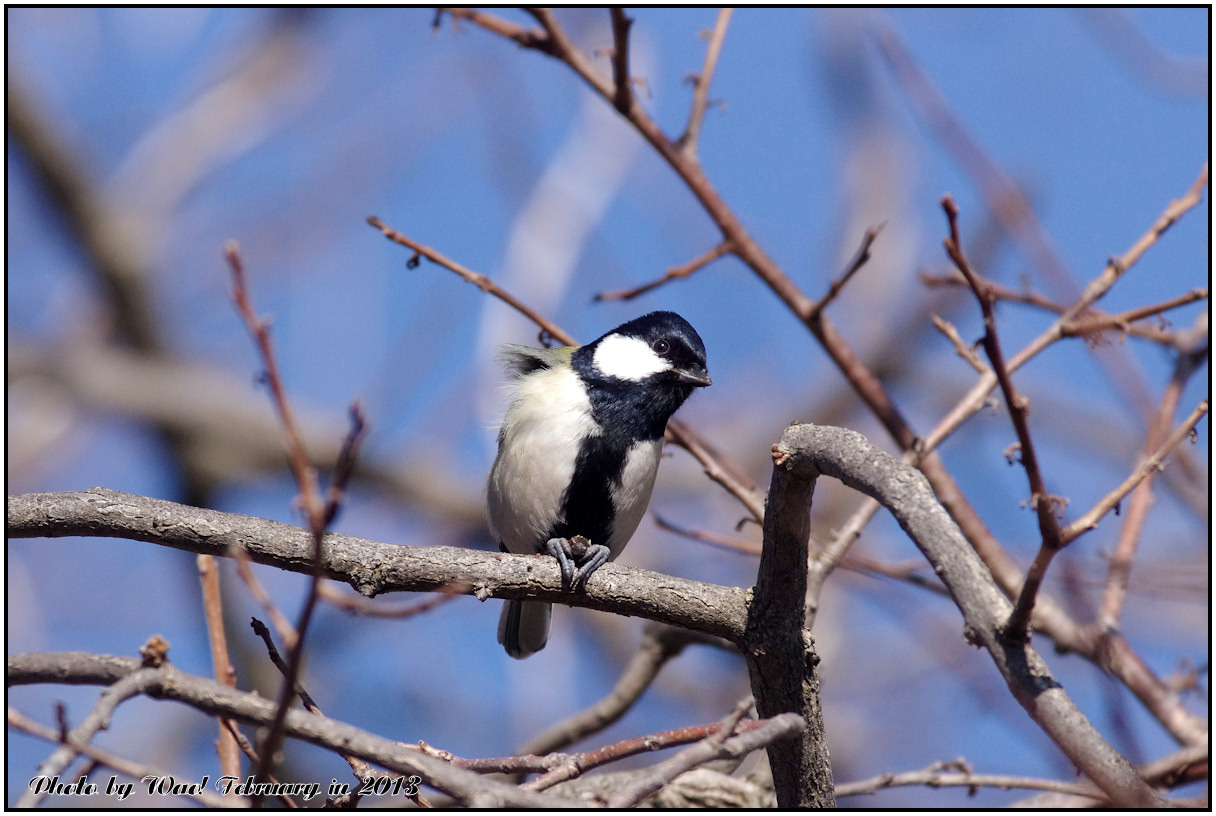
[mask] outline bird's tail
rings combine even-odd
[[[523,659],[543,649],[546,644],[550,626],[552,607],[550,603],[533,601],[507,600],[504,605],[498,628],[498,642],[503,645],[508,655],[517,659]]]

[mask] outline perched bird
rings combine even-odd
[[[660,310],[627,322],[585,346],[545,349],[506,345],[501,356],[512,378],[512,398],[498,434],[498,453],[487,480],[489,530],[502,551],[521,554],[549,553],[559,560],[564,585],[573,591],[583,584],[595,569],[619,555],[644,516],[655,481],[666,423],[696,388],[710,385],[703,342],[691,325],[677,314]],[[548,635],[552,604],[546,602],[507,600],[500,621],[497,638],[511,657],[524,658],[544,648]]]

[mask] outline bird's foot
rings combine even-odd
[[[583,536],[575,536],[569,539],[555,538],[548,540],[546,547],[548,553],[557,559],[562,576],[563,588],[573,592],[584,586],[592,573],[609,560],[611,554],[609,548],[603,545],[593,544]]]

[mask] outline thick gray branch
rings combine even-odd
[[[242,692],[211,680],[187,674],[167,663],[155,668],[142,667],[139,659],[71,652],[15,655],[7,658],[6,686],[48,682],[107,685],[114,689],[131,678],[139,679],[138,692],[154,698],[177,700],[204,712],[258,726],[268,725],[275,716],[275,704],[253,693]],[[429,786],[448,793],[465,805],[498,809],[505,807],[534,809],[573,806],[570,801],[516,787],[449,764],[406,748],[402,743],[380,737],[344,723],[298,709],[288,712],[285,729],[288,735],[346,755],[354,755],[382,767],[407,775],[416,774]]]
[[[932,565],[963,614],[966,640],[987,650],[1013,694],[1035,722],[1086,776],[1119,807],[1161,807],[1166,801],[1151,790],[1122,755],[1115,751],[1080,711],[1052,675],[1044,661],[1030,645],[1004,636],[1001,626],[1012,608],[988,571],[937,500],[923,474],[875,447],[860,434],[840,428],[798,424],[787,429],[774,453],[777,469],[786,471],[792,479],[805,484],[808,495],[817,475],[829,475],[885,505]],[[789,506],[781,512],[806,514],[806,507]],[[775,511],[774,496],[770,496],[770,514]]]
[[[765,510],[761,559],[753,600],[749,608],[745,654],[759,717],[768,718],[787,712],[798,713],[806,724],[805,729],[769,745],[768,754],[779,808],[835,808],[834,783],[820,703],[816,653],[811,635],[805,626],[810,502],[815,478],[806,478],[775,466]]]
[[[556,560],[546,557],[506,555],[461,548],[390,545],[332,533],[325,537],[325,575],[349,584],[366,596],[399,591],[462,591],[484,600],[488,598],[534,598],[650,619],[741,642],[744,633],[746,592],[742,589],[702,583],[612,564],[603,566],[582,592],[572,594],[562,590]],[[7,531],[10,538],[89,536],[127,538],[222,557],[242,549],[253,562],[311,575],[312,539],[304,529],[258,518],[198,508],[96,487],[86,491],[21,495],[7,498]]]

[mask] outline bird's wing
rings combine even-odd
[[[551,349],[545,349],[519,345],[505,345],[499,355],[511,378],[521,378],[538,370],[546,369],[569,363],[574,351],[578,347],[563,347]]]

